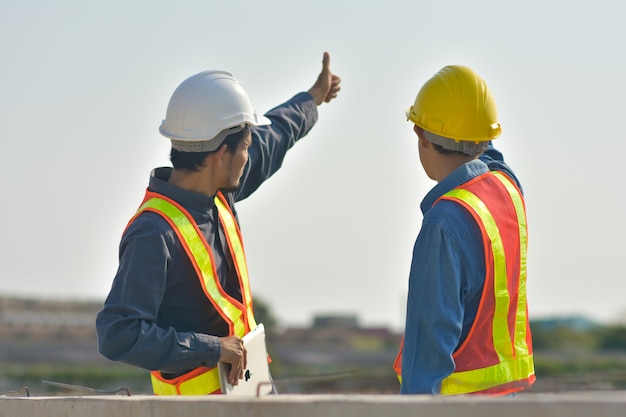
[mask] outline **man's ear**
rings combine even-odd
[[[222,144],[218,149],[213,152],[209,153],[203,160],[203,166],[207,167],[210,166],[221,166],[224,161],[224,156],[226,152],[226,145]]]
[[[419,146],[423,148],[429,148],[431,145],[430,141],[428,141],[423,133],[423,131],[420,131],[418,134],[419,142]]]
[[[227,149],[227,145],[224,143],[222,143],[219,147],[213,154],[216,156],[219,161],[224,161],[224,158],[227,153],[228,153]]]
[[[414,131],[416,134],[418,138],[418,142],[419,146],[425,148],[426,146],[427,148],[430,143],[425,137],[423,129],[419,127],[416,125],[414,125]]]

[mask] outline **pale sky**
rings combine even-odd
[[[257,110],[263,112],[312,85],[320,69],[323,51],[331,53],[331,69],[344,79],[339,99],[320,107],[319,124],[290,153],[280,171],[238,207],[248,258],[253,294],[269,303],[278,320],[285,325],[309,324],[315,314],[356,314],[362,324],[402,328],[412,248],[421,223],[420,201],[435,183],[427,178],[420,165],[414,133],[404,114],[423,83],[446,64],[468,64],[488,82],[498,104],[503,134],[494,143],[521,179],[526,195],[529,226],[528,295],[531,318],[579,314],[607,322],[626,317],[626,275],[622,266],[626,225],[626,205],[619,178],[626,149],[623,126],[626,92],[625,1],[533,0],[518,2],[480,0],[356,2],[319,0],[305,3],[283,0],[230,2],[149,0],[118,2],[0,0],[0,135],[4,157],[4,195],[1,206],[0,295],[104,301],[117,268],[118,244],[123,229],[141,201],[151,169],[168,164],[169,142],[157,132],[174,88],[187,77],[207,69],[226,69],[244,84]]]

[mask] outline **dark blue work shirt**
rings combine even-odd
[[[228,327],[205,295],[195,271],[185,251],[171,227],[159,214],[144,211],[124,232],[119,247],[119,266],[109,294],[96,320],[99,350],[107,358],[123,362],[149,370],[158,370],[168,373],[178,373],[201,366],[214,367],[222,354],[218,337],[228,336]],[[306,135],[317,121],[317,107],[309,93],[302,92],[285,103],[269,111],[266,115],[273,122],[269,125],[251,128],[252,143],[249,149],[249,159],[242,176],[239,190],[225,194],[232,211],[237,216],[234,203],[248,197],[266,180],[279,169],[288,150],[300,139]],[[238,280],[221,226],[217,220],[217,209],[212,197],[182,189],[167,182],[173,168],[155,168],[150,177],[149,190],[162,194],[178,202],[192,215],[213,251],[215,266],[220,283],[231,296],[241,300]]]

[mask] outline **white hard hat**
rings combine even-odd
[[[215,151],[228,135],[241,130],[246,126],[253,126],[266,125],[272,123],[269,119],[261,115],[257,115],[243,86],[228,71],[205,71],[190,77],[181,83],[174,92],[169,102],[165,118],[162,122],[159,130],[162,135],[172,140],[172,147],[180,151],[193,152]]]

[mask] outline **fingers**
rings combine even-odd
[[[337,97],[338,93],[341,89],[340,85],[341,81],[340,77],[336,75],[331,73],[330,68],[330,56],[328,52],[324,52],[323,59],[323,64],[322,73],[320,74],[320,78],[323,77],[328,84],[326,93],[324,96],[323,101],[327,103],[333,99]]]
[[[331,85],[327,94],[324,99],[324,101],[328,103],[329,102],[333,99],[337,97],[338,93],[341,89],[340,85],[341,81],[341,78],[335,75],[332,75],[331,84]]]
[[[233,363],[232,362],[229,374],[229,380],[230,384],[234,386],[238,385],[240,379],[244,378],[244,373],[246,366],[244,363],[245,357],[241,358],[241,357]]]
[[[232,365],[230,371],[228,380],[231,385],[236,386],[238,385],[240,379],[243,379],[244,373],[244,369],[240,366],[241,365],[237,366]]]
[[[241,347],[243,351],[243,355],[241,356],[239,361],[238,364],[238,371],[235,376],[234,380],[233,385],[238,385],[239,380],[243,379],[244,377],[245,371],[247,368],[247,351],[243,345],[242,341]]]
[[[308,91],[313,97],[316,104],[319,105],[325,102],[329,102],[335,98],[340,90],[340,86],[341,79],[330,71],[330,56],[328,52],[323,52],[322,69],[314,85]]]
[[[222,347],[222,353],[219,360],[231,365],[228,380],[233,385],[238,385],[239,379],[244,378],[244,372],[247,366],[247,352],[244,346],[241,338],[233,336],[220,338],[220,342]]]

